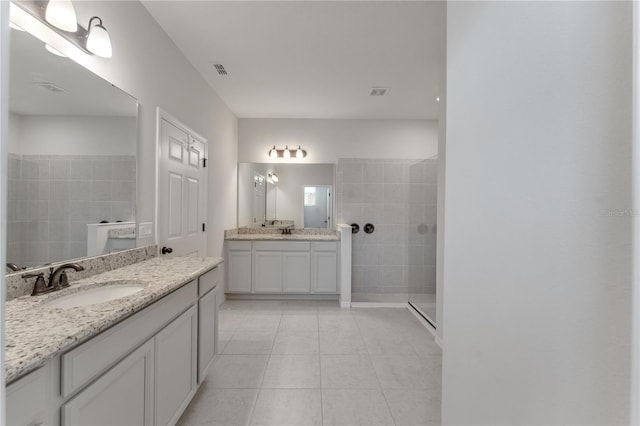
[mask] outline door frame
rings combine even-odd
[[[198,140],[204,144],[204,158],[208,160],[208,140],[199,133],[195,131],[174,116],[158,106],[156,109],[156,148],[155,174],[155,194],[154,237],[155,242],[159,250],[160,245],[159,236],[159,167],[159,163],[161,159],[161,124],[163,119]],[[203,179],[203,189],[205,198],[200,218],[203,223],[207,223],[208,211],[208,169],[205,172],[205,179]],[[206,256],[207,250],[207,239],[205,234],[202,243],[202,251]]]

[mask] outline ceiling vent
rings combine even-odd
[[[62,93],[66,92],[64,89],[52,83],[48,82],[34,82],[33,84],[42,89],[57,93]]]
[[[380,87],[372,87],[370,91],[370,96],[384,96],[388,93],[389,89],[390,88]]]
[[[229,75],[222,64],[214,64],[214,66],[219,75],[223,75],[224,76]]]

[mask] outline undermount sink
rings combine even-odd
[[[119,280],[105,283],[100,283],[95,286],[55,298],[49,301],[45,302],[44,306],[48,308],[59,308],[66,309],[92,305],[114,300],[129,296],[142,290],[147,286],[140,281],[130,280]]]

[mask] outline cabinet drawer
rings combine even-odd
[[[337,249],[337,243],[335,242],[314,242],[313,245],[315,251],[331,251],[335,252]]]
[[[148,307],[93,338],[89,341],[62,355],[61,360],[61,388],[63,397],[67,397],[77,389],[98,376],[146,340],[189,307],[194,304],[197,299],[197,281],[192,281]]]
[[[48,423],[47,415],[48,399],[49,390],[47,376],[47,367],[42,367],[8,386],[6,392],[6,425],[33,425]]]
[[[227,241],[228,246],[228,250],[245,251],[250,251],[251,249],[251,241]]]
[[[212,270],[204,274],[199,277],[199,296],[202,296],[217,286],[219,282],[219,268],[217,267]]]
[[[256,251],[310,251],[310,242],[301,242],[279,241],[260,241],[254,243],[254,247]]]

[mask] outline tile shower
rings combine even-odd
[[[336,171],[336,206],[338,223],[358,223],[361,231],[353,235],[352,301],[357,302],[406,302],[411,301],[435,319],[437,184],[437,160],[359,159],[339,159]],[[366,222],[375,225],[375,232],[368,234],[362,231]]]
[[[102,221],[133,220],[135,216],[135,156],[84,156],[26,155],[8,154],[8,233],[7,238],[8,260],[21,266],[30,266],[83,256],[87,255],[87,224]]]

